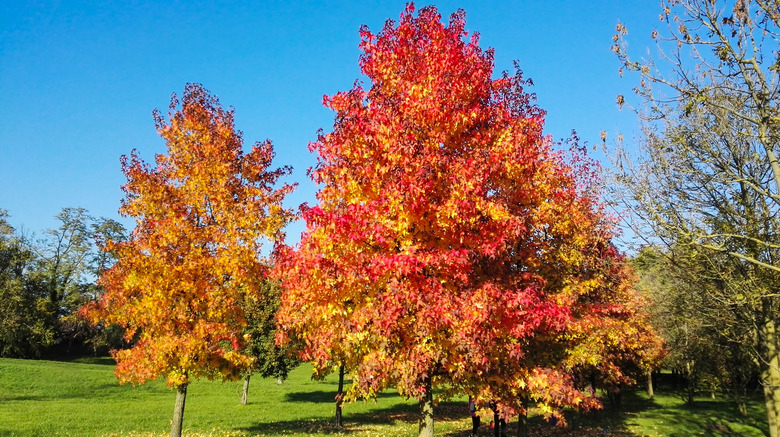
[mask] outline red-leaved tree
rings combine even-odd
[[[421,400],[420,435],[433,435],[433,388],[445,389],[445,394],[464,393],[498,401],[505,411],[522,411],[524,392],[555,414],[561,406],[589,408],[597,404],[591,393],[579,390],[572,375],[573,326],[612,296],[598,271],[610,245],[611,227],[592,192],[592,165],[577,147],[570,156],[554,150],[552,142],[542,134],[544,112],[534,105],[534,96],[523,89],[529,84],[520,73],[493,78],[493,51],[480,49],[477,35],[465,32],[464,12],[455,12],[445,26],[435,7],[424,7],[417,13],[410,3],[397,23],[389,21],[377,35],[362,27],[360,68],[370,82],[368,90],[358,83],[349,91],[324,98],[325,105],[336,112],[334,127],[309,147],[320,156],[310,177],[321,186],[317,205],[303,211],[307,227],[296,250],[288,250],[277,265],[284,287],[278,322],[287,337],[299,339],[318,374],[343,365],[354,374],[350,396],[371,396],[392,385],[403,395]]]
[[[283,238],[282,228],[294,215],[282,206],[282,199],[294,186],[274,187],[280,177],[289,173],[289,168],[269,169],[274,153],[270,141],[256,144],[244,154],[241,132],[235,130],[233,110],[224,110],[217,99],[197,84],[188,84],[182,97],[181,108],[175,94],[172,99],[168,122],[155,110],[156,128],[167,144],[167,155],[156,155],[154,167],[145,163],[134,153],[122,157],[122,168],[128,179],[120,213],[135,220],[136,226],[127,242],[108,242],[105,248],[117,257],[117,263],[98,279],[106,291],[98,301],[85,308],[84,313],[94,323],[116,323],[126,328],[132,348],[111,353],[117,362],[116,373],[121,382],[141,383],[164,376],[169,385],[178,388],[171,435],[180,436],[187,385],[196,378],[237,379],[252,364],[253,358],[244,353],[247,339],[243,336],[246,320],[243,304],[247,296],[262,300],[262,280],[269,266],[260,256],[263,241],[275,243]]]

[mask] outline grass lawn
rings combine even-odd
[[[735,404],[728,398],[720,397],[714,400],[708,396],[696,398],[693,406],[687,406],[683,393],[666,392],[658,393],[652,401],[644,391],[628,391],[624,395],[622,408],[616,411],[606,404],[603,410],[593,412],[581,417],[574,416],[570,422],[574,425],[596,431],[601,427],[602,435],[683,437],[706,436],[768,436],[763,398],[758,394],[748,404],[748,417],[744,418],[738,416]]]
[[[135,387],[118,385],[113,373],[113,362],[109,359],[85,360],[78,362],[65,362],[0,359],[0,436],[168,436],[175,393],[160,381]],[[303,436],[323,434],[358,436],[416,436],[417,401],[404,399],[391,391],[385,392],[375,401],[361,401],[344,405],[345,428],[337,429],[332,424],[337,383],[334,375],[324,381],[312,381],[310,367],[302,364],[281,386],[275,380],[254,378],[250,386],[248,406],[239,404],[241,384],[203,381],[194,382],[189,386],[183,432],[188,436]],[[651,401],[639,391],[625,393],[622,412],[608,408],[582,417],[572,413],[572,429],[564,430],[548,425],[538,416],[531,416],[531,436],[573,435],[582,436],[765,436],[764,410],[759,398],[750,403],[750,417],[743,419],[738,417],[731,402],[725,399],[698,399],[694,407],[687,407],[681,396],[664,392]],[[471,429],[464,399],[439,404],[435,411],[436,435],[466,437]],[[484,424],[481,435],[490,435]],[[509,427],[514,435],[514,421]]]
[[[113,361],[108,358],[91,362],[65,362],[0,359],[0,436],[99,436],[103,435],[132,436],[168,435],[176,393],[161,380],[137,386],[119,385],[113,374]],[[281,386],[271,379],[253,378],[250,385],[248,405],[239,404],[242,382],[221,383],[203,380],[192,383],[188,389],[184,422],[184,435],[242,436],[281,435],[301,436],[328,433],[362,436],[375,435],[392,435],[407,436],[415,433],[418,408],[416,401],[403,399],[394,392],[383,393],[376,401],[360,401],[344,405],[345,429],[339,430],[332,425],[335,407],[334,398],[337,388],[336,375],[322,381],[312,381],[310,366],[302,365],[293,371]],[[465,401],[441,404],[437,410],[437,434],[469,429],[470,424]]]

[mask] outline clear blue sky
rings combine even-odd
[[[3,1],[0,7],[0,208],[9,210],[13,227],[38,234],[57,225],[54,216],[64,207],[85,207],[93,215],[123,220],[117,214],[124,179],[118,158],[136,148],[145,161],[152,162],[156,153],[165,153],[164,144],[155,131],[151,114],[155,107],[166,111],[171,93],[181,93],[186,82],[199,82],[236,111],[236,126],[244,132],[245,146],[269,138],[275,144],[276,164],[294,166],[293,180],[300,186],[287,204],[313,203],[316,187],[306,178],[306,169],[316,161],[306,148],[319,128],[330,130],[334,115],[321,104],[323,95],[349,89],[359,76],[358,28],[364,23],[377,32],[387,19],[397,19],[404,7],[405,1],[188,1],[150,2],[24,1]],[[609,49],[617,20],[628,24],[630,41],[636,41],[635,52],[643,52],[659,13],[656,1],[556,1],[552,0],[498,1],[447,1],[434,2],[444,17],[459,8],[466,10],[467,30],[481,33],[481,46],[495,48],[496,72],[511,70],[514,59],[532,80],[540,106],[548,112],[545,131],[556,139],[568,137],[573,128],[590,144],[600,144],[599,132],[606,129],[613,140],[620,131],[629,142],[638,131],[632,112],[618,110],[614,100],[618,93],[629,95],[638,80],[637,76],[618,77],[618,61]],[[303,226],[297,225],[288,228],[288,242],[296,242]],[[416,2],[418,8],[431,2]]]

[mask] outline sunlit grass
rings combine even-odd
[[[0,436],[104,436],[133,437],[168,436],[175,395],[162,381],[138,386],[119,386],[113,374],[113,361],[105,359],[65,362],[0,359]],[[403,399],[392,391],[382,393],[376,401],[361,401],[344,405],[345,428],[333,426],[334,400],[337,384],[334,375],[324,381],[312,381],[310,367],[305,364],[292,372],[289,379],[281,385],[272,379],[254,378],[251,382],[248,405],[239,404],[241,383],[198,381],[189,387],[185,414],[184,431],[185,436],[232,437],[333,435],[364,436],[416,436],[418,407],[416,401]],[[548,425],[537,415],[531,417],[531,436],[699,436],[760,436],[765,434],[764,409],[760,397],[750,400],[748,418],[738,417],[733,403],[726,399],[697,398],[694,407],[688,407],[681,395],[667,391],[660,392],[652,402],[640,390],[624,393],[623,408],[615,411],[606,404],[605,409],[582,417],[573,413],[569,416],[572,429],[564,430]],[[437,436],[464,437],[469,435],[471,425],[464,398],[437,405],[435,413]],[[487,428],[488,419],[482,422],[481,436],[492,435]],[[516,422],[510,423],[510,435],[514,435]]]
[[[137,386],[119,385],[113,374],[113,362],[104,359],[101,364],[85,363],[0,359],[0,436],[96,436],[101,435],[134,436],[168,435],[176,392],[159,381]],[[358,435],[410,435],[415,433],[418,408],[416,401],[403,399],[394,392],[382,393],[376,401],[360,401],[344,405],[345,428],[339,429],[333,425],[337,384],[334,376],[322,381],[312,381],[310,367],[302,364],[282,385],[273,379],[252,378],[250,386],[248,405],[240,405],[241,383],[201,381],[193,382],[188,389],[184,423],[185,435],[234,436],[285,435],[301,436],[324,433]],[[469,418],[463,401],[440,405],[437,412],[437,434],[468,429]]]

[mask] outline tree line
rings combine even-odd
[[[618,22],[613,48],[621,63],[620,74],[636,72],[640,82],[634,89],[639,101],[635,108],[643,129],[634,153],[620,142],[609,151],[614,160],[613,201],[631,213],[633,231],[646,242],[636,261],[645,274],[645,286],[656,296],[658,323],[670,343],[672,356],[692,381],[722,388],[731,393],[744,413],[745,385],[756,379],[764,395],[771,437],[780,435],[780,339],[778,335],[780,252],[780,164],[777,157],[780,140],[780,51],[776,50],[780,34],[780,6],[777,1],[749,0],[724,1],[676,0],[662,2],[658,27],[649,35],[658,49],[639,57],[628,46],[628,29]],[[620,94],[618,104],[630,103]]]
[[[47,358],[89,354],[106,354],[111,349],[123,347],[122,332],[117,326],[101,325],[92,326],[78,316],[79,309],[102,293],[94,280],[116,261],[112,253],[100,250],[100,242],[110,239],[120,241],[126,238],[127,231],[121,223],[107,218],[94,218],[84,208],[63,208],[57,216],[58,228],[45,230],[42,235],[26,234],[14,229],[9,223],[9,211],[0,209],[0,356],[19,358]]]

